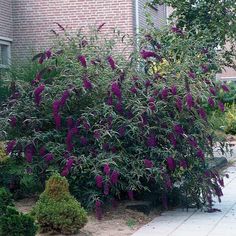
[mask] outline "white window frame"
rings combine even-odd
[[[0,35],[0,45],[8,46],[7,47],[7,64],[0,64],[0,68],[8,68],[10,66],[11,62],[11,49],[12,39],[4,37],[1,37]]]

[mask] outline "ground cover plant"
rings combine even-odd
[[[222,197],[223,178],[217,173],[208,169],[206,158],[211,155],[215,137],[207,116],[205,109],[202,105],[207,102],[211,107],[216,107],[224,113],[224,105],[217,97],[217,92],[221,89],[228,92],[228,86],[215,84],[215,74],[219,69],[219,59],[214,47],[205,39],[195,41],[195,35],[174,26],[162,31],[155,29],[143,33],[135,51],[128,56],[113,50],[116,40],[125,41],[125,35],[111,40],[99,38],[100,28],[87,37],[80,32],[75,36],[70,36],[61,25],[62,35],[57,45],[35,56],[33,60],[38,62],[43,68],[37,72],[31,83],[23,87],[17,87],[17,98],[10,99],[1,112],[0,125],[0,137],[7,141],[6,149],[11,159],[24,166],[26,173],[36,176],[43,184],[50,173],[56,170],[69,180],[72,193],[86,206],[95,209],[97,216],[101,217],[103,205],[109,203],[116,204],[116,200],[124,198],[134,199],[149,191],[167,209],[170,196],[178,190],[181,195],[181,202],[187,206],[193,204],[199,207],[207,206],[212,211],[213,196]]]

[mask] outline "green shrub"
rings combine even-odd
[[[5,236],[5,235],[12,236],[35,236],[37,231],[37,227],[34,222],[33,218],[27,214],[20,213],[13,207],[7,206],[5,214],[4,213],[1,217],[0,215],[0,235]]]
[[[229,134],[236,135],[236,107],[235,103],[232,104],[227,106],[227,110],[225,116],[225,124],[226,122],[225,130],[226,134]]]
[[[213,143],[217,141],[202,104],[210,99],[210,105],[224,110],[223,104],[217,98],[219,88],[215,84],[215,74],[219,71],[218,56],[214,47],[208,47],[206,37],[199,41],[189,32],[176,32],[176,28],[171,30],[167,29],[162,31],[155,29],[141,35],[136,51],[128,56],[114,51],[115,42],[125,41],[126,37],[108,40],[101,38],[97,32],[87,36],[80,34],[74,36],[66,33],[59,37],[60,41],[51,49],[38,54],[34,59],[40,62],[43,68],[39,78],[38,71],[33,82],[22,88],[20,98],[15,100],[7,109],[3,109],[0,119],[0,136],[8,141],[8,153],[19,165],[30,167],[34,175],[44,179],[46,173],[53,169],[68,177],[72,192],[86,207],[95,208],[99,213],[102,203],[107,204],[111,199],[123,197],[132,199],[141,193],[154,189],[159,192],[155,195],[167,205],[167,195],[176,187],[186,194],[186,198],[192,198],[200,206],[208,205],[214,195],[222,197],[220,176],[208,170],[205,159],[212,154]],[[153,73],[150,73],[150,65],[154,65]]]
[[[0,216],[4,214],[6,211],[7,206],[13,206],[12,196],[9,191],[5,188],[0,188]]]
[[[56,232],[66,234],[72,234],[76,233],[86,224],[87,220],[87,216],[86,211],[82,208],[80,204],[74,197],[70,195],[69,190],[69,185],[65,177],[61,177],[60,175],[54,174],[47,182],[45,191],[41,194],[39,199],[32,211],[32,214],[40,225],[43,232]]]
[[[0,162],[0,186],[3,186],[10,190],[10,191],[13,195],[14,200],[15,199],[19,199],[32,196],[43,191],[44,185],[44,180],[42,180],[43,176],[42,173],[40,176],[34,173],[29,165],[22,160],[18,160],[10,158],[4,158],[4,161]]]

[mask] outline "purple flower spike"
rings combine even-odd
[[[96,140],[99,140],[101,138],[101,134],[99,130],[95,130],[93,136]]]
[[[223,113],[225,110],[224,104],[220,101],[219,100],[218,105],[219,108]]]
[[[51,49],[47,49],[49,50],[46,50],[45,54],[48,60],[49,59],[50,59],[52,55],[52,53]]]
[[[203,72],[203,73],[207,73],[209,70],[209,69],[208,65],[203,64],[202,63],[201,68]]]
[[[81,65],[86,68],[87,66],[87,64],[85,56],[81,55],[79,56],[78,57],[78,61],[80,61]]]
[[[54,158],[54,155],[51,153],[49,153],[45,155],[44,158],[47,163],[51,162]]]
[[[216,106],[215,105],[215,104],[214,100],[210,97],[208,99],[208,104],[212,107]]]
[[[35,102],[37,106],[39,106],[41,101],[41,94],[44,90],[45,89],[45,85],[43,84],[41,85],[37,88],[34,90]]]
[[[215,88],[211,87],[210,88],[210,93],[214,96],[216,96],[216,92]]]
[[[172,95],[177,95],[177,87],[178,86],[174,85],[171,87],[171,91]]]
[[[172,171],[175,170],[176,164],[175,166],[175,162],[173,158],[174,157],[168,157],[167,159],[167,163],[168,169]]]
[[[183,34],[182,30],[179,28],[175,26],[174,25],[171,29],[172,32],[182,36]]]
[[[181,160],[180,163],[180,167],[184,168],[182,169],[187,169],[188,168],[187,161],[185,160]]]
[[[155,104],[155,100],[152,96],[150,99],[149,97],[149,106],[150,110],[154,111],[156,109]]]
[[[204,160],[205,154],[204,156],[204,152],[200,149],[198,149],[197,154],[198,157]]]
[[[151,57],[155,57],[158,55],[156,53],[152,51],[148,51],[143,49],[140,53],[142,58],[145,59],[147,59]]]
[[[10,117],[8,121],[9,123],[12,127],[16,127],[17,122],[17,118],[15,116],[11,116],[13,117]]]
[[[64,91],[64,92],[60,100],[60,105],[62,108],[65,104],[70,95],[69,91],[68,90]]]
[[[161,93],[161,95],[162,99],[166,99],[168,96],[168,89],[166,88],[164,88]]]
[[[183,110],[183,106],[182,101],[180,97],[179,96],[176,100],[176,106],[179,112],[182,112]]]
[[[196,77],[196,75],[193,71],[189,71],[188,74],[189,77],[193,79],[197,78]]]
[[[197,148],[198,145],[196,140],[192,137],[189,137],[188,140],[188,142],[192,147]]]
[[[108,60],[108,62],[110,65],[113,71],[114,70],[116,69],[116,65],[114,60],[110,55],[107,60]]]
[[[150,80],[146,80],[145,83],[145,87],[147,88],[151,86],[152,84]]]
[[[110,177],[111,183],[115,185],[116,184],[117,184],[119,176],[120,175],[119,172],[114,170],[111,175]]]
[[[107,100],[107,104],[110,106],[113,105],[113,100],[111,96],[109,96]]]
[[[74,121],[72,117],[68,117],[66,123],[67,121],[67,126],[69,129],[73,128],[74,124]]]
[[[7,154],[9,154],[14,150],[16,143],[16,141],[15,140],[11,140],[13,141],[9,141],[7,144],[6,149]]]
[[[110,173],[110,168],[109,164],[105,164],[103,170],[104,173],[108,176]]]
[[[109,195],[110,189],[110,185],[107,181],[104,185],[104,195],[107,195],[105,196]]]
[[[41,147],[39,151],[40,156],[43,157],[45,154],[46,156],[47,151],[45,147]]]
[[[126,132],[126,128],[122,126],[122,127],[119,128],[118,131],[120,137],[124,137]]]
[[[61,171],[61,176],[67,176],[69,173],[69,171],[65,166],[62,172]]]
[[[138,93],[137,92],[137,90],[135,86],[134,86],[130,88],[130,92],[134,94]]]
[[[58,115],[60,107],[60,101],[59,100],[55,100],[53,103],[53,114],[54,116]]]
[[[198,111],[199,116],[204,120],[206,120],[207,116],[207,115],[204,109],[203,108],[199,108]]]
[[[147,159],[144,159],[144,164],[146,168],[152,168],[154,165],[152,161]]]
[[[98,188],[102,188],[103,184],[103,177],[101,175],[97,175],[95,179],[96,181],[96,185]]]
[[[117,98],[121,99],[122,94],[121,91],[120,87],[117,82],[113,82],[111,86],[111,90],[113,93]]]
[[[157,140],[155,135],[154,134],[150,134],[147,138],[147,146],[151,148],[153,148],[157,146]]]
[[[54,116],[54,120],[56,127],[56,129],[60,129],[61,127],[61,116],[58,114]]]
[[[179,124],[177,124],[174,126],[174,130],[176,134],[183,135],[184,131],[183,127]]]
[[[88,141],[86,137],[82,136],[81,135],[80,140],[81,145],[86,146],[88,143]]]
[[[194,102],[193,98],[191,94],[188,94],[186,97],[186,101],[188,109],[190,109],[194,106]]]
[[[228,87],[229,86],[227,86],[224,84],[221,85],[221,86],[223,90],[223,91],[228,92],[230,91]]]
[[[177,141],[174,134],[172,133],[170,133],[168,137],[168,138],[170,142],[173,146],[174,147],[176,147],[177,143]]]
[[[87,79],[84,79],[83,82],[83,87],[87,90],[89,90],[93,88],[91,81]]]
[[[29,144],[31,145],[26,146],[25,150],[25,154],[26,160],[28,163],[32,163],[34,153],[34,149],[33,145]]]

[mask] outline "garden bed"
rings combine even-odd
[[[155,217],[161,213],[157,210],[153,210],[148,216],[140,212],[130,210],[125,208],[125,203],[121,203],[117,209],[109,208],[104,210],[103,220],[97,220],[95,215],[91,214],[89,216],[88,222],[85,227],[81,231],[81,233],[77,236],[94,236],[92,235],[100,236],[105,236],[103,235],[112,236],[125,236],[132,235],[136,231],[142,226],[149,222]],[[16,201],[16,205],[19,210],[25,213],[30,211],[34,205],[36,201],[35,199],[22,199],[24,200]],[[46,236],[51,234],[40,234],[37,236]]]

